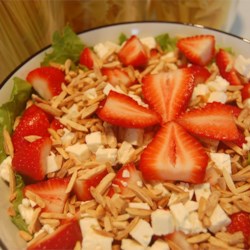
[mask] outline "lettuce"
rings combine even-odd
[[[176,48],[177,38],[172,38],[166,33],[164,34],[162,34],[155,37],[156,42],[158,43],[163,51],[172,51]]]
[[[127,36],[123,33],[121,33],[118,39],[119,39],[119,44],[121,45],[127,40]]]
[[[55,62],[63,64],[67,59],[71,59],[75,64],[79,59],[80,54],[84,47],[84,45],[80,38],[77,35],[69,26],[66,26],[63,31],[62,34],[60,32],[56,32],[53,34],[52,43],[52,52],[50,53],[46,53],[45,57],[42,63],[40,64],[43,66],[47,66],[51,62]]]
[[[4,153],[4,148],[3,131],[4,127],[11,133],[15,118],[24,110],[27,100],[30,98],[32,87],[28,82],[17,77],[13,78],[14,84],[10,99],[7,103],[3,104],[0,108],[0,163],[6,158],[5,151]]]

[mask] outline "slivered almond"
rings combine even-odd
[[[104,198],[101,194],[101,193],[98,192],[96,188],[92,187],[91,186],[90,191],[93,197],[96,201],[96,202],[100,204],[104,207],[105,206],[105,202]]]
[[[57,96],[55,96],[51,105],[52,108],[57,108],[59,105],[64,99],[66,97],[67,93],[65,90],[62,90],[60,94]]]
[[[104,225],[105,231],[109,232],[112,231],[112,226],[110,216],[107,216],[107,214],[104,218]]]
[[[118,230],[122,230],[126,229],[126,228],[128,225],[128,221],[113,221],[112,224],[112,226],[118,229]]]
[[[75,245],[73,250],[82,250],[81,242],[79,241],[77,241]]]
[[[46,224],[50,225],[52,228],[55,228],[59,226],[60,224],[60,220],[56,219],[46,219],[40,218],[39,220],[41,224],[45,225]]]
[[[227,171],[228,170],[223,169],[223,175],[227,185],[228,189],[234,194],[238,194],[238,192],[232,179],[230,175]]]
[[[223,241],[232,246],[233,245],[235,245],[239,243],[243,243],[244,241],[244,236],[242,232],[241,231],[234,233],[220,232],[216,233],[215,237]]]
[[[87,209],[95,209],[97,206],[97,202],[95,200],[91,200],[86,202],[81,203],[80,208],[80,212],[82,213],[86,212]]]
[[[29,142],[33,142],[41,138],[41,136],[33,135],[28,135],[30,136],[25,136],[24,139]]]
[[[94,113],[95,113],[95,112],[98,108],[99,107],[99,103],[97,103],[99,102],[95,103],[81,110],[81,119],[82,119],[86,118],[90,116]]]
[[[80,124],[68,119],[64,117],[60,119],[60,121],[63,125],[67,126],[68,125],[74,129],[78,131],[88,132],[87,131],[89,130],[86,127]]]
[[[25,194],[27,198],[35,202],[40,208],[44,208],[45,207],[45,203],[43,199],[38,195],[29,190],[27,190]]]
[[[65,192],[66,194],[71,192],[75,183],[75,182],[77,178],[77,171],[74,171],[74,172],[71,177]]]
[[[186,192],[184,190],[174,184],[165,182],[164,184],[163,182],[164,187],[171,191],[178,192],[176,193],[181,193]]]
[[[127,213],[133,217],[137,216],[143,218],[145,218],[150,216],[152,212],[151,210],[142,209],[134,208],[127,208],[125,209]]]
[[[39,207],[35,209],[33,214],[32,217],[31,222],[28,226],[28,229],[29,233],[33,234],[36,230],[39,222],[38,219],[41,212],[41,208]]]
[[[206,208],[205,214],[209,217],[211,216],[214,210],[218,203],[220,197],[220,193],[219,191],[216,191],[212,192],[208,198]]]
[[[40,216],[42,217],[40,218],[53,219],[66,219],[69,217],[65,214],[60,213],[48,212],[42,212]]]
[[[194,235],[196,236],[191,236],[191,237],[186,240],[191,244],[199,243],[207,241],[211,235],[208,233],[201,233],[203,234]]]
[[[115,173],[108,173],[100,182],[97,186],[96,188],[96,192],[97,192],[101,195],[103,195],[105,193],[112,183],[112,182],[116,175]]]
[[[199,201],[198,214],[199,220],[200,220],[202,221],[205,215],[206,211],[207,200],[202,196]]]
[[[37,235],[37,237],[35,237],[30,241],[29,241],[27,245],[28,247],[36,243],[37,242],[38,242],[46,236],[49,234],[45,231],[42,232]]]
[[[50,105],[43,103],[36,103],[34,104],[43,110],[47,113],[53,115],[51,116],[59,117],[64,113],[59,109],[55,108]]]
[[[25,231],[21,230],[19,232],[19,236],[26,241],[29,241],[33,238],[32,235]]]
[[[107,168],[105,164],[103,164],[101,165],[91,169],[88,169],[84,170],[82,174],[78,176],[78,179],[83,180],[87,180],[99,174],[100,174],[106,170]]]
[[[4,145],[4,149],[6,154],[11,156],[11,158],[13,158],[14,152],[14,148],[12,142],[11,137],[9,133],[6,128],[5,126],[3,130]]]
[[[233,202],[235,206],[239,208],[239,209],[248,213],[250,213],[250,202],[240,201],[235,201]]]
[[[106,237],[114,238],[114,234],[109,232],[103,231],[105,230],[101,230],[94,228],[93,229],[96,233]]]

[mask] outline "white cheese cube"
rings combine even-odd
[[[159,183],[154,184],[153,188],[154,188],[155,191],[160,192],[161,192],[161,196],[165,196],[170,194],[170,192],[165,188],[163,184],[159,182]]]
[[[81,114],[78,110],[78,106],[75,104],[73,104],[68,110],[67,114],[63,115],[62,118],[64,117],[68,119],[73,119],[71,120],[75,119],[81,115]]]
[[[96,152],[98,149],[102,144],[102,135],[100,131],[96,131],[86,135],[85,140],[87,145],[89,149],[92,153],[96,153]]]
[[[196,86],[195,87],[193,91],[192,96],[191,98],[194,99],[198,96],[206,96],[210,93],[207,85],[205,84],[199,84]]]
[[[29,225],[31,223],[34,212],[33,208],[29,206],[29,207],[24,206],[23,204],[19,204],[18,206],[18,210],[19,210],[21,216],[27,225]]]
[[[62,137],[61,138],[62,144],[65,145],[70,145],[72,140],[73,140],[74,136],[75,136],[74,133],[73,133],[66,128],[63,128],[64,133]]]
[[[43,230],[49,234],[51,234],[56,230],[48,224],[44,224],[42,228],[45,229]]]
[[[151,213],[151,222],[154,234],[155,235],[160,236],[172,233],[175,229],[175,221],[170,211],[167,211],[162,209],[158,209]]]
[[[215,92],[211,92],[208,99],[208,103],[217,102],[225,104],[227,100],[227,94],[223,92],[217,91],[213,91]]]
[[[122,164],[124,164],[128,162],[131,158],[135,150],[131,144],[125,141],[121,144],[121,145],[119,149],[118,150],[118,162]]]
[[[231,174],[232,173],[231,166],[231,159],[229,154],[221,153],[210,153],[211,160],[213,161],[218,168],[222,171],[224,169],[229,173]]]
[[[159,239],[154,242],[154,244],[147,250],[168,250],[170,249],[167,242],[160,239]]]
[[[238,55],[235,60],[234,65],[235,69],[242,75],[249,79],[250,79],[250,58],[246,58],[241,55]]]
[[[217,205],[214,210],[210,218],[211,224],[211,226],[207,229],[213,233],[215,233],[219,231],[223,228],[227,226],[231,223],[231,220],[220,206],[221,205]]]
[[[4,159],[0,165],[0,177],[7,182],[9,182],[9,168],[11,168],[12,164],[12,160],[10,156],[8,156],[8,157]]]
[[[55,172],[61,168],[57,165],[56,158],[55,154],[52,151],[49,156],[47,158],[47,165],[46,174]]]
[[[95,88],[91,88],[89,89],[84,92],[84,94],[87,98],[91,100],[96,98],[97,97],[97,93]]]
[[[203,233],[207,232],[207,229],[204,227],[203,226],[200,220],[199,219],[198,214],[197,212],[193,212],[189,214],[188,219],[188,220],[191,225],[191,230],[187,233],[191,234],[195,234],[203,232]]]
[[[105,148],[102,146],[100,146],[96,152],[96,161],[100,162],[101,163],[110,163],[111,165],[115,165],[116,163],[117,158],[117,154],[118,150],[115,148]]]
[[[150,49],[152,49],[156,48],[156,41],[154,37],[143,37],[145,38],[141,38],[140,40],[142,44],[146,46]]]
[[[88,146],[85,144],[75,143],[77,144],[75,144],[71,146],[66,147],[65,151],[72,154],[73,155],[80,161],[84,161],[88,159],[90,156],[90,152]]]
[[[93,228],[100,229],[100,226],[97,219],[95,218],[85,217],[87,218],[80,219],[80,221],[79,222],[82,235],[86,235],[88,233],[93,231]]]
[[[199,205],[198,202],[190,200],[188,200],[184,205],[184,206],[187,210],[189,213],[193,212],[198,210]]]
[[[211,193],[210,186],[210,184],[208,183],[204,183],[202,184],[198,184],[194,186],[194,190],[197,202],[199,202],[200,198],[203,197],[207,200]]]
[[[142,246],[147,247],[151,241],[151,239],[153,235],[153,230],[148,222],[142,219],[141,218],[132,230],[131,230],[129,234],[137,241],[142,245]]]
[[[188,183],[181,182],[178,186],[179,187],[184,190],[184,191],[189,193],[189,199],[192,200],[194,194],[194,190],[192,188],[191,190]]]
[[[109,48],[102,43],[99,43],[95,45],[93,49],[94,49],[94,51],[100,59],[104,58],[107,53],[108,53],[109,49]]]
[[[130,208],[134,208],[141,209],[150,210],[150,206],[146,203],[138,202],[131,202],[128,204]]]
[[[189,214],[188,213],[188,212],[182,203],[178,203],[174,204],[169,207],[172,215],[173,215],[174,219],[175,219],[176,227],[178,228],[183,225]]]
[[[128,142],[133,145],[138,146],[142,145],[143,141],[144,130],[143,129],[133,128],[129,128],[125,130],[124,136],[124,140]]]
[[[146,248],[134,240],[130,239],[123,239],[121,243],[121,249],[124,250],[146,250]]]
[[[229,82],[220,76],[216,76],[215,80],[208,82],[207,85],[210,90],[210,91],[215,92],[213,91],[226,92],[228,86],[230,85]]]

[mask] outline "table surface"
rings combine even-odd
[[[236,17],[234,22],[229,32],[231,33],[247,39],[250,40],[250,12],[249,14],[250,8],[250,0],[238,0],[238,4],[236,12]]]

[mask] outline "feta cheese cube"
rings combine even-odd
[[[197,84],[197,87],[196,85],[193,91],[192,96],[191,98],[194,99],[199,96],[207,96],[210,92],[208,86],[205,84]]]
[[[71,146],[66,147],[65,151],[72,154],[73,155],[80,161],[84,161],[88,159],[90,156],[90,152],[88,146],[85,144],[75,143],[77,144],[75,144]]]
[[[102,135],[100,131],[96,131],[86,135],[85,140],[87,145],[89,149],[92,153],[96,153],[96,152],[98,149],[102,144]]]
[[[156,48],[156,41],[154,37],[143,37],[145,38],[141,38],[140,40],[142,44],[146,46],[150,49]]]
[[[97,97],[97,93],[95,88],[91,88],[89,89],[84,92],[84,94],[87,98],[91,100],[96,98]]]
[[[131,230],[129,234],[138,242],[142,245],[142,246],[147,247],[151,241],[151,239],[153,235],[153,230],[148,222],[142,219],[141,218],[132,230]]]
[[[207,229],[213,233],[215,233],[219,231],[224,227],[228,226],[231,222],[231,220],[220,206],[221,205],[217,205],[214,210],[210,218],[211,224],[211,226]]]
[[[82,235],[86,235],[88,233],[93,231],[93,228],[100,229],[100,226],[97,219],[95,218],[85,217],[87,218],[80,219],[80,221],[79,222]]]
[[[175,220],[176,227],[178,228],[182,226],[187,218],[188,218],[188,212],[182,203],[177,203],[169,206],[171,213],[173,216]]]
[[[195,234],[203,232],[203,233],[207,232],[207,229],[204,227],[203,226],[200,220],[199,219],[198,214],[197,212],[193,212],[189,214],[188,219],[188,220],[191,225],[191,230],[189,230],[188,234]]]
[[[11,168],[12,164],[12,160],[10,156],[8,156],[8,157],[4,159],[0,165],[0,177],[7,182],[9,182],[9,168]]]
[[[159,182],[159,183],[154,184],[153,188],[155,188],[153,189],[159,192],[161,192],[161,196],[165,196],[170,194],[170,192],[165,188],[163,184]]]
[[[202,183],[204,184],[200,184],[194,185],[194,190],[197,202],[199,202],[200,198],[203,197],[207,200],[211,193],[210,186],[210,184],[208,183]]]
[[[20,204],[18,205],[18,209],[19,211],[21,216],[27,225],[29,225],[31,223],[34,212],[33,208],[29,206],[29,207],[24,206],[26,205]]]
[[[250,79],[250,58],[246,58],[241,55],[238,55],[235,60],[234,65],[235,69],[242,75],[249,79]]]
[[[111,165],[115,165],[116,163],[117,158],[117,154],[118,150],[115,148],[105,148],[102,146],[101,146],[97,149],[96,154],[96,161],[97,161],[101,163],[110,163]]]
[[[61,117],[64,118],[64,117],[68,119],[73,119],[71,120],[75,119],[81,115],[81,114],[78,110],[78,106],[75,104],[73,104],[68,110],[68,112],[64,115]]]
[[[198,210],[199,205],[198,202],[190,200],[188,200],[184,205],[184,206],[189,213],[193,212]]]
[[[47,165],[46,174],[55,172],[60,169],[60,166],[57,165],[56,158],[55,154],[52,151],[49,156],[47,158]]]
[[[214,92],[215,91],[222,92],[226,92],[228,86],[230,85],[229,82],[220,76],[216,76],[215,80],[213,81],[208,82],[207,85],[210,90],[210,91]]]
[[[175,229],[175,221],[170,211],[167,211],[162,209],[158,209],[151,213],[151,222],[154,234],[155,235],[160,236],[172,233]]]
[[[100,59],[104,58],[106,54],[107,54],[109,50],[107,46],[106,47],[103,43],[99,43],[95,45],[93,49],[94,49],[94,51]]]
[[[210,157],[211,159],[215,164],[221,171],[224,169],[229,173],[231,174],[232,173],[231,166],[231,159],[229,154],[221,153],[210,153]]]
[[[131,158],[135,150],[131,144],[125,141],[121,144],[121,145],[119,149],[118,150],[118,155],[117,153],[118,158],[118,162],[122,164],[124,164],[128,162]]]
[[[123,239],[121,243],[121,249],[124,250],[146,250],[146,248],[134,240],[130,239]]]
[[[63,145],[67,145],[67,146],[71,144],[71,140],[72,141],[74,137],[74,133],[73,133],[66,128],[63,128],[63,133],[64,131],[63,137],[62,135],[61,140]]]
[[[160,239],[159,239],[155,241],[154,244],[147,250],[168,250],[170,249],[166,241],[164,241]]]
[[[133,145],[138,146],[142,145],[143,141],[144,130],[143,129],[133,128],[129,128],[125,130],[124,136],[124,140],[128,142]]]
[[[208,99],[208,103],[217,102],[219,102],[225,104],[227,100],[227,94],[223,92],[217,91],[213,91],[215,92],[211,92]]]

